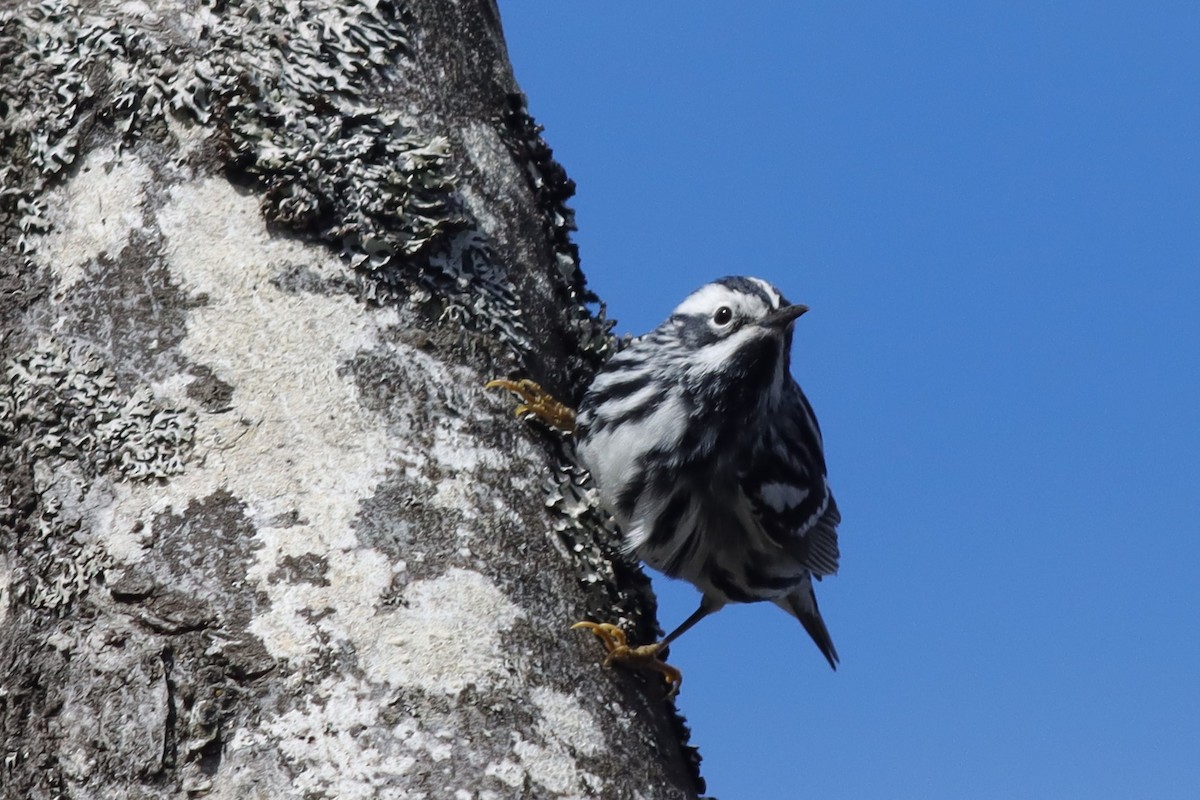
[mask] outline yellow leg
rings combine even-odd
[[[624,631],[615,625],[607,623],[584,622],[573,624],[572,629],[588,629],[601,640],[607,652],[603,664],[607,667],[616,662],[632,668],[653,670],[662,674],[669,686],[667,698],[674,697],[678,692],[682,682],[682,674],[678,669],[660,660],[657,655],[663,646],[659,643],[645,645],[634,648],[629,646]]]
[[[564,433],[573,433],[575,426],[575,412],[554,398],[535,382],[527,379],[523,379],[515,382],[504,379],[496,379],[485,384],[485,388],[502,388],[513,392],[519,396],[523,402],[514,410],[517,416],[531,414],[541,420],[550,427]]]

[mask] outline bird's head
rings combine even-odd
[[[675,310],[663,327],[677,339],[678,354],[686,365],[689,381],[696,383],[713,382],[724,387],[738,385],[751,392],[761,392],[769,388],[781,388],[788,374],[789,356],[794,321],[808,310],[806,306],[789,303],[775,287],[762,279],[747,277],[726,277],[701,287],[686,298]]]

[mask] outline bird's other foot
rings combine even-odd
[[[573,624],[572,629],[582,629],[589,630],[601,640],[607,652],[603,663],[606,667],[616,663],[632,668],[655,671],[661,674],[668,683],[668,698],[674,697],[678,692],[682,682],[682,674],[678,669],[662,661],[657,655],[663,646],[659,643],[634,647],[629,646],[624,631],[615,625],[607,623],[596,623],[584,621]]]
[[[541,420],[548,426],[563,433],[573,433],[575,426],[576,416],[574,411],[553,397],[534,381],[527,379],[512,381],[505,379],[495,379],[485,384],[485,388],[499,388],[506,389],[518,395],[523,402],[514,410],[517,417],[530,414]]]

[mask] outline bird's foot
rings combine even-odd
[[[532,415],[543,421],[548,426],[563,433],[573,433],[575,426],[576,416],[574,411],[553,397],[534,381],[527,379],[512,381],[505,379],[495,379],[485,384],[485,388],[500,388],[509,390],[518,395],[523,402],[515,410],[516,416]]]
[[[618,663],[634,668],[654,671],[660,673],[668,683],[668,698],[674,697],[678,692],[682,682],[682,674],[678,669],[662,661],[657,655],[663,646],[659,643],[634,647],[629,647],[625,632],[615,625],[607,623],[584,622],[573,624],[572,629],[588,629],[601,640],[607,652],[603,663],[606,667]]]

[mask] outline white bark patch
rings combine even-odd
[[[480,445],[476,436],[468,430],[466,422],[458,417],[439,421],[433,430],[434,442],[429,454],[435,459],[443,477],[436,485],[434,494],[430,499],[431,503],[448,511],[459,512],[467,520],[478,518],[475,508],[479,503],[480,482],[477,477],[477,471],[482,468],[497,470],[505,469],[512,462],[512,455]]]
[[[539,732],[549,740],[555,740],[586,755],[594,755],[604,750],[605,744],[599,725],[595,719],[578,701],[574,696],[539,686],[531,691],[531,700],[541,713],[537,725]]]
[[[414,749],[395,746],[401,742],[412,742],[413,731],[397,729],[388,744],[378,743],[364,734],[377,728],[380,703],[369,696],[370,688],[352,681],[329,678],[310,692],[313,702],[263,721],[259,728],[238,730],[229,745],[229,758],[236,763],[243,753],[255,754],[265,746],[277,746],[283,759],[292,767],[294,797],[334,797],[349,800],[372,798],[399,798],[404,796],[403,782],[395,779],[408,774],[419,761],[428,758],[420,746]],[[223,773],[217,775],[213,795],[232,797],[245,786],[222,786]]]
[[[81,164],[78,172],[70,181],[48,194],[46,201],[53,229],[38,246],[34,259],[42,266],[53,270],[59,282],[57,291],[60,296],[82,279],[84,263],[104,253],[116,256],[128,240],[130,231],[144,227],[143,199],[145,186],[152,176],[149,167],[128,153],[118,154],[111,146],[90,152]]]
[[[606,744],[597,721],[573,696],[544,687],[537,687],[530,692],[530,700],[538,711],[536,731],[544,740],[543,744],[527,741],[513,732],[513,759],[507,758],[488,767],[486,773],[513,787],[523,786],[527,779],[562,798],[579,798],[603,796],[604,782],[600,777],[581,769],[577,762],[578,755],[595,755],[604,751]]]
[[[189,503],[224,488],[245,503],[262,545],[246,576],[268,595],[271,604],[250,625],[274,656],[301,662],[315,654],[323,634],[345,639],[370,616],[381,592],[390,584],[394,569],[377,551],[361,548],[350,524],[361,500],[369,496],[395,455],[381,421],[362,411],[353,382],[337,373],[343,361],[377,342],[378,329],[395,319],[394,312],[367,313],[349,296],[280,291],[270,281],[285,264],[305,264],[317,272],[342,272],[342,266],[326,251],[268,235],[253,196],[243,196],[224,180],[209,179],[175,187],[171,201],[157,212],[173,277],[186,290],[206,301],[190,313],[182,353],[233,387],[232,411],[199,415],[195,452],[186,473],[163,485],[123,485],[105,533],[106,548],[118,561],[140,561],[155,515],[165,510],[184,511]],[[283,556],[322,555],[329,561],[328,587],[268,579]],[[180,403],[190,403],[182,381],[174,380],[155,388]],[[284,528],[271,520],[295,519]]]
[[[363,636],[359,656],[362,665],[369,678],[396,686],[416,686],[430,692],[456,695],[471,685],[485,689],[499,682],[507,673],[502,637],[524,614],[489,579],[474,571],[452,569],[439,578],[414,582],[405,592],[407,607],[381,613],[367,623],[376,634],[369,641]]]
[[[373,798],[412,798],[411,785],[401,777],[431,773],[431,765],[444,764],[454,757],[455,747],[470,747],[451,729],[428,730],[420,720],[409,718],[390,725],[381,719],[381,712],[388,707],[375,685],[336,673],[314,686],[304,686],[304,700],[300,706],[279,714],[266,716],[251,727],[237,730],[229,741],[222,769],[213,778],[210,798],[244,798],[262,779],[262,774],[283,768],[293,776],[288,797]],[[292,677],[298,691],[304,682],[302,675]]]
[[[526,771],[522,766],[513,761],[507,759],[500,762],[489,765],[485,771],[486,775],[497,779],[511,787],[520,787],[525,783]]]
[[[415,719],[401,721],[391,732],[402,745],[415,752],[422,753],[429,760],[435,763],[439,763],[449,760],[453,754],[452,736],[447,730],[439,733],[430,733],[423,730]]]
[[[557,795],[564,800],[580,800],[596,796],[595,792],[602,783],[598,777],[580,770],[572,756],[556,747],[545,747],[520,739],[519,734],[514,733],[514,750],[527,774],[534,782]]]

